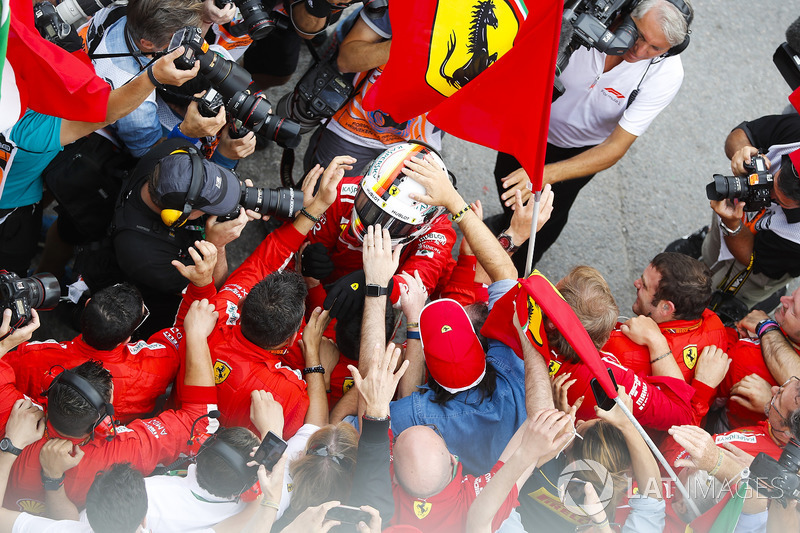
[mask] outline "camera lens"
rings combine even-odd
[[[243,23],[248,29],[248,33],[255,41],[263,38],[271,32],[275,25],[270,19],[268,14],[264,9],[260,0],[247,0],[237,3],[243,18]]]
[[[243,126],[254,131],[259,131],[262,127],[269,116],[270,102],[260,97],[249,94],[243,91],[238,91],[232,96],[228,102],[227,108],[233,117],[241,121]]]
[[[262,134],[267,138],[275,142],[280,146],[293,149],[299,145],[300,141],[301,126],[297,123],[275,115],[268,115],[262,129]]]
[[[32,308],[46,310],[54,308],[58,304],[61,294],[61,288],[58,280],[54,275],[47,273],[34,274],[29,278],[24,278],[20,281],[26,282],[30,291],[31,305]]]
[[[299,125],[299,133],[304,134],[310,132],[321,123],[322,118],[315,115],[312,119],[307,118],[307,113],[301,110],[301,106],[304,107],[306,103],[296,97],[296,92],[293,91],[284,95],[278,102],[275,108],[274,115],[287,118]]]
[[[735,176],[723,176],[715,173],[713,183],[709,183],[706,188],[707,196],[708,200],[720,201],[724,199],[728,199],[741,198],[747,195],[748,188],[747,179]]]
[[[793,437],[784,448],[779,460],[779,463],[791,472],[796,473],[800,470],[800,442]]]
[[[262,189],[265,193],[266,206],[265,213],[285,218],[291,218],[303,207],[303,195],[302,191],[290,188],[282,187],[275,189]]]

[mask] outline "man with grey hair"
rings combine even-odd
[[[676,95],[682,83],[683,71],[680,57],[676,57],[688,43],[689,25],[694,15],[690,0],[642,0],[630,15],[636,30],[636,42],[622,55],[608,55],[595,49],[581,47],[572,54],[568,66],[559,75],[566,92],[552,103],[543,181],[543,185],[552,184],[555,197],[552,216],[537,234],[535,261],[555,242],[568,220],[568,213],[580,190],[597,173],[614,165]],[[504,229],[510,219],[517,189],[522,191],[524,201],[530,193],[526,188],[529,178],[512,155],[499,153],[495,168],[495,176],[505,213]],[[520,270],[526,254],[519,251],[514,262]]]

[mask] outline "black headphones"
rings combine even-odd
[[[96,428],[109,417],[111,418],[111,434],[106,437],[106,440],[111,440],[116,436],[116,432],[113,419],[114,411],[113,405],[105,400],[93,385],[87,380],[81,376],[69,370],[65,369],[55,377],[48,388],[42,395],[49,398],[49,394],[56,384],[66,385],[75,391],[89,403],[97,413],[98,419],[88,428],[87,432],[93,439]]]
[[[246,466],[248,461],[240,452],[227,443],[217,438],[217,434],[212,434],[202,445],[194,459],[195,463],[198,456],[209,453],[221,460],[231,468],[235,473],[242,486],[237,492],[237,497],[249,489],[257,482],[257,467]]]
[[[205,175],[202,163],[203,159],[196,147],[193,145],[189,145],[172,151],[168,155],[184,153],[190,156],[192,167],[192,174],[189,189],[185,198],[182,212],[175,209],[163,209],[161,212],[161,218],[165,225],[172,229],[180,227],[188,220],[190,215],[199,199],[200,193],[205,181]]]
[[[685,2],[684,0],[665,0],[675,7],[683,16],[687,24],[687,34],[682,42],[670,48],[662,57],[669,57],[677,55],[683,52],[688,46],[690,42],[690,28],[693,18],[693,12]],[[630,8],[632,12],[642,0],[637,0],[631,6]],[[631,17],[630,13],[627,17]]]

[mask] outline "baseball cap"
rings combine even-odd
[[[457,302],[451,299],[438,299],[425,306],[420,315],[420,335],[427,368],[434,380],[448,392],[455,393],[474,387],[483,379],[486,369],[486,356],[465,309]]]
[[[240,181],[234,172],[203,159],[202,164],[204,179],[198,198],[193,207],[211,215],[223,216],[233,212],[239,205],[241,190]],[[158,184],[155,189],[162,204],[168,208],[182,210],[188,193],[192,177],[192,165],[190,157],[187,153],[174,153],[162,159],[158,162],[159,176]]]

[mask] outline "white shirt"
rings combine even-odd
[[[276,519],[281,517],[289,506],[291,497],[291,489],[292,479],[289,473],[291,462],[301,456],[311,435],[321,428],[312,424],[304,424],[287,442],[287,448],[285,452],[287,456],[287,460],[285,464],[284,479],[280,504]]]
[[[154,533],[176,533],[205,531],[209,528],[243,510],[246,504],[214,496],[200,487],[197,481],[196,465],[192,464],[188,467],[186,477],[162,475],[145,478],[148,501],[148,510],[146,518],[147,527]]]
[[[670,103],[677,93],[683,80],[683,68],[679,56],[631,63],[625,61],[604,73],[606,54],[581,47],[571,56],[569,64],[560,77],[566,91],[559,99],[552,103],[548,139],[549,143],[562,148],[593,146],[605,140],[618,124],[632,135],[641,136],[656,116]],[[629,95],[639,86],[639,92],[633,104],[627,110]]]
[[[86,523],[69,520],[54,520],[25,513],[21,513],[14,523],[12,529],[12,533],[93,533],[91,527]]]

